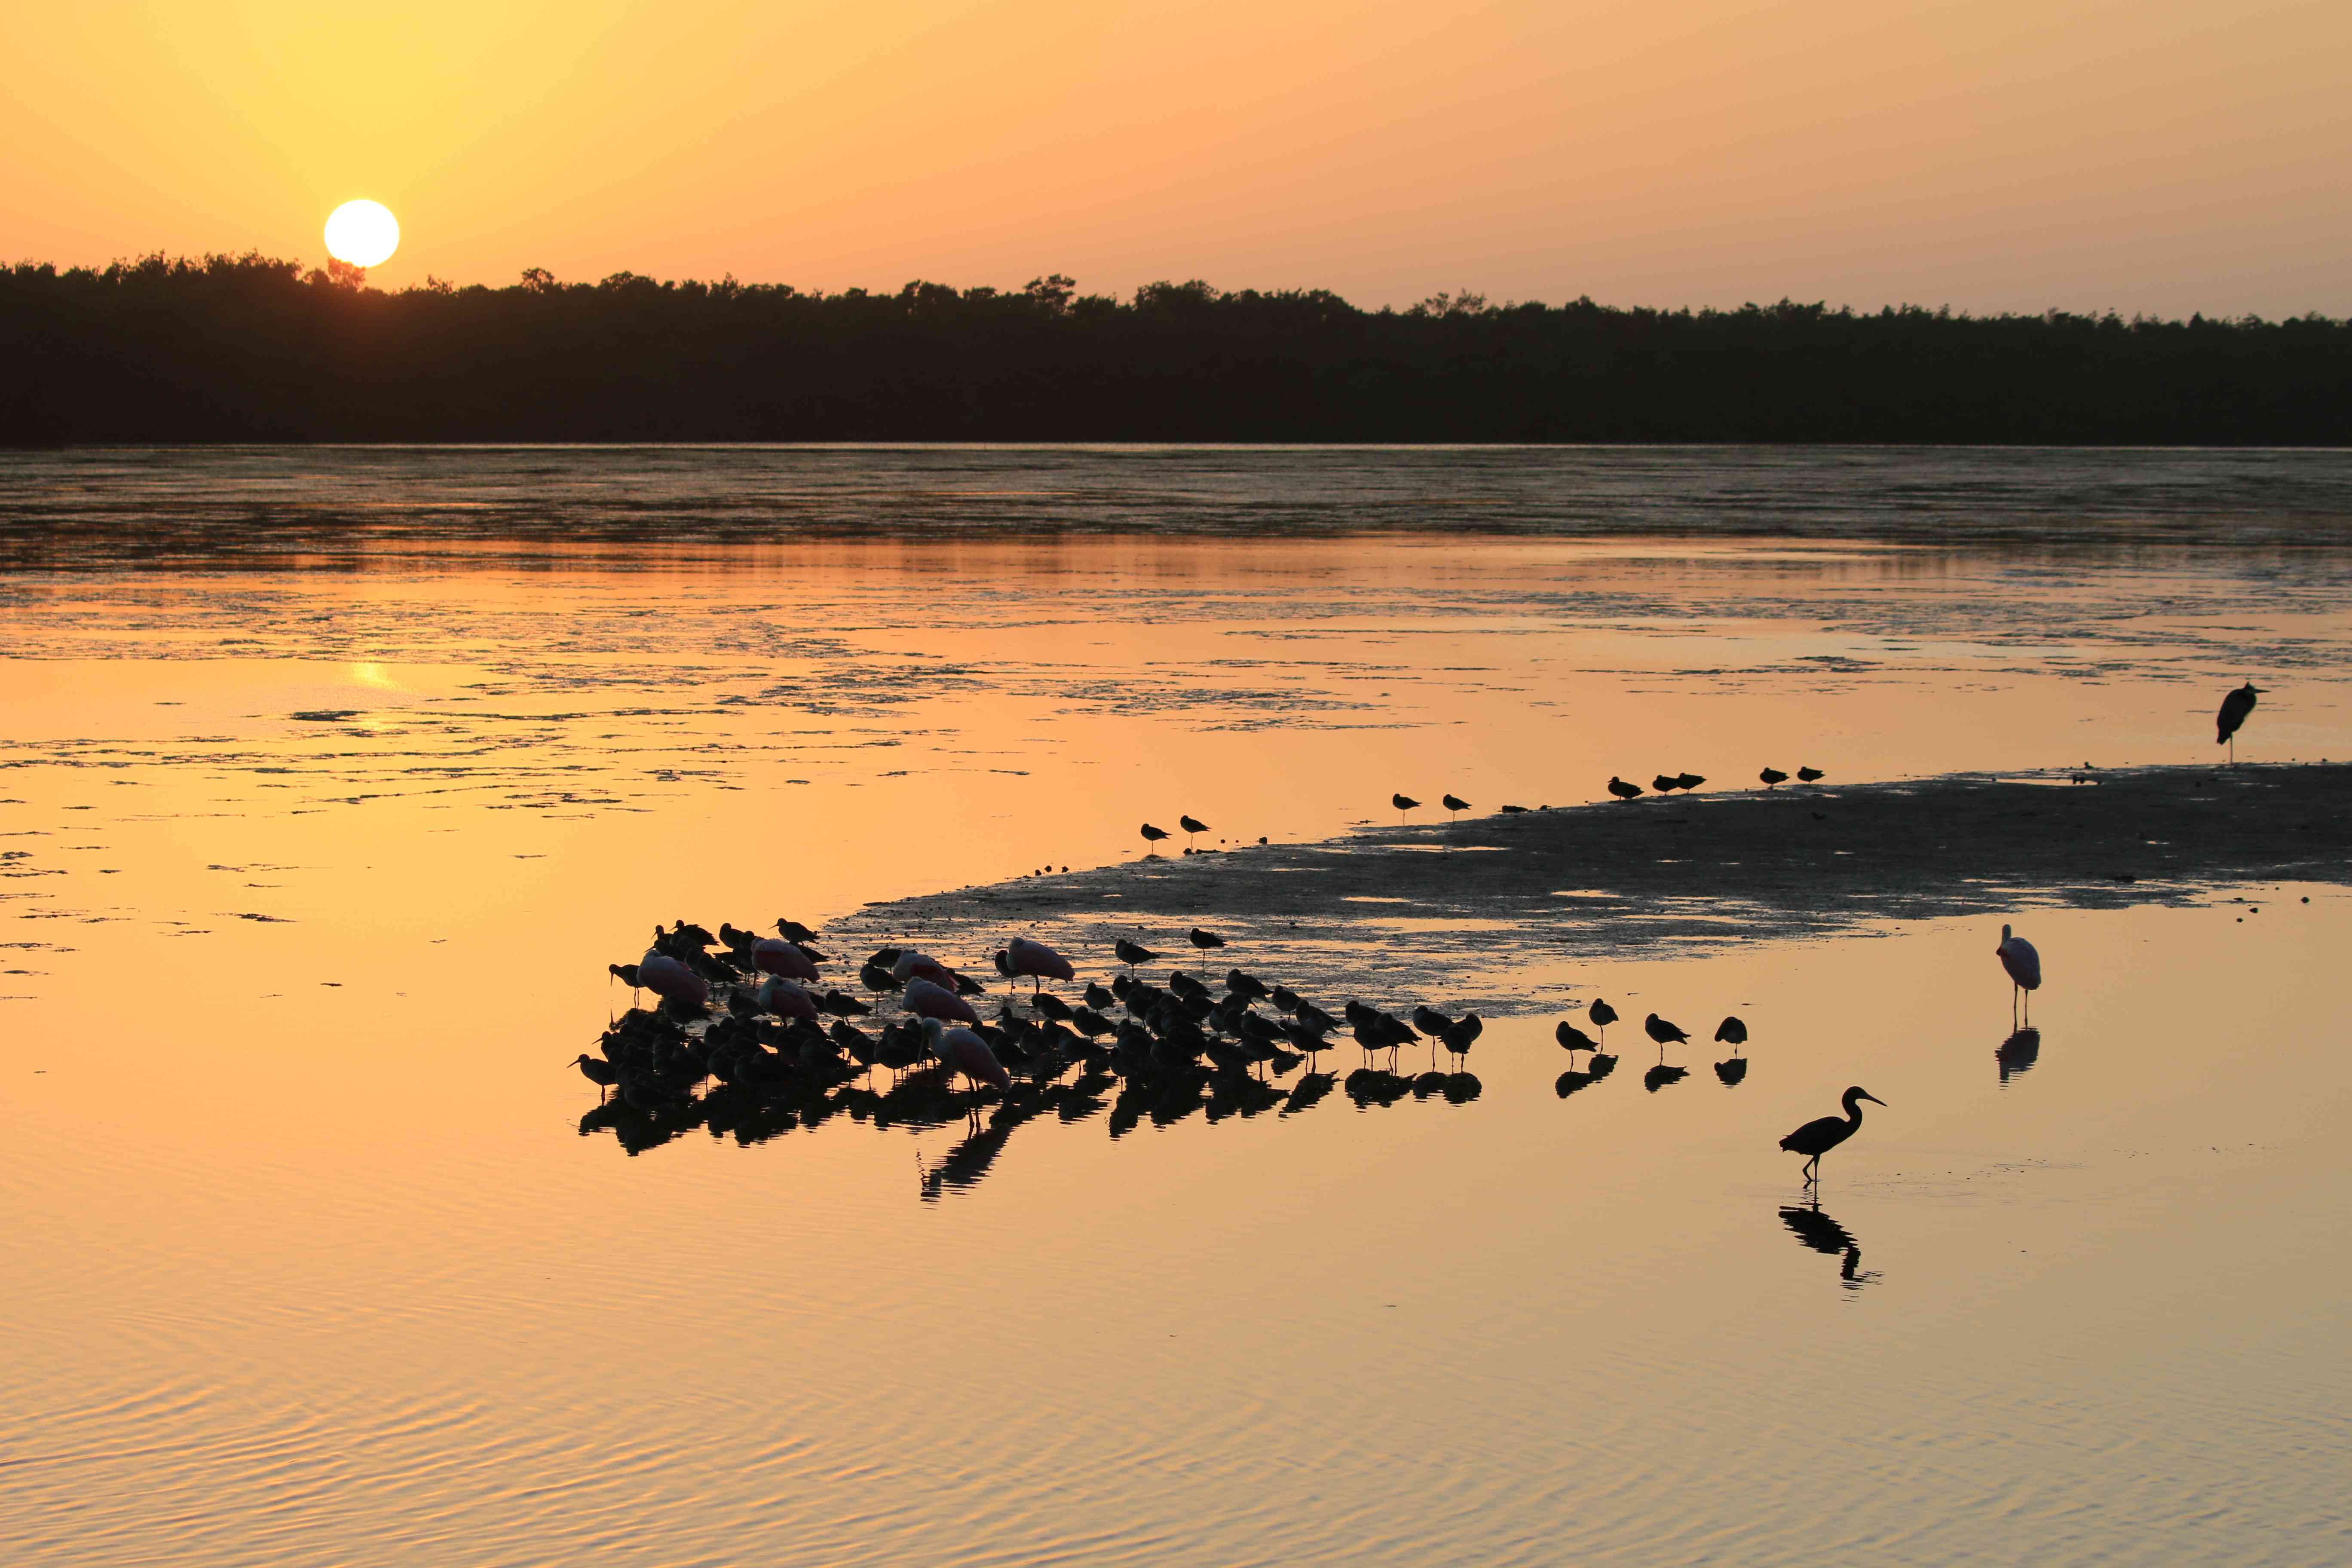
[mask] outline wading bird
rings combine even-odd
[[[1016,935],[1006,949],[1008,973],[1013,975],[1024,975],[1033,978],[1033,992],[1040,988],[1045,976],[1066,982],[1075,982],[1074,969],[1067,960],[1047,945]]]
[[[1668,795],[1680,785],[1680,775],[1665,775],[1662,773],[1654,777],[1651,787],[1661,795]]]
[[[1141,836],[1149,845],[1155,845],[1170,837],[1168,832],[1147,822],[1142,825],[1139,830]]]
[[[1401,826],[1404,823],[1405,814],[1420,805],[1420,802],[1401,793],[1392,794],[1391,805],[1400,811]]]
[[[1797,775],[1801,782],[1811,784],[1817,782],[1825,776],[1825,772],[1803,764],[1798,771]]]
[[[2226,695],[2217,714],[2217,743],[2227,743],[2230,748],[2230,762],[2234,764],[2234,735],[2255,708],[2260,689],[2250,680]]]
[[[1662,1052],[1664,1046],[1671,1043],[1686,1043],[1690,1037],[1685,1030],[1654,1012],[1645,1016],[1643,1027],[1645,1032],[1653,1041],[1660,1046]]]
[[[796,980],[814,981],[819,978],[818,968],[804,951],[795,942],[776,938],[763,938],[752,943],[752,959],[757,969],[767,973],[781,975]]]
[[[1589,1006],[1588,1015],[1590,1021],[1601,1031],[1601,1039],[1605,1044],[1605,1032],[1608,1026],[1616,1021],[1620,1016],[1615,1009],[1603,1000],[1596,998]]]
[[[1451,814],[1457,815],[1461,812],[1471,808],[1471,804],[1450,793],[1442,795],[1441,804]]]
[[[902,999],[908,1012],[932,1021],[953,1021],[977,1026],[982,1020],[969,1003],[950,990],[926,979],[918,977],[906,983]]]
[[[1188,940],[1196,949],[1203,951],[1222,948],[1227,945],[1223,938],[1197,927],[1188,931]]]
[[[1581,1029],[1564,1020],[1556,1025],[1555,1040],[1561,1047],[1570,1052],[1572,1064],[1574,1052],[1580,1050],[1594,1051],[1598,1049],[1597,1042]]]
[[[1775,787],[1780,784],[1787,781],[1790,775],[1783,772],[1768,766],[1761,770],[1759,775],[1759,780],[1769,788]]]
[[[1613,774],[1607,784],[1610,793],[1623,801],[1630,802],[1643,793],[1640,785],[1629,783]]]
[[[1718,1026],[1714,1036],[1715,1042],[1732,1044],[1736,1049],[1745,1044],[1748,1037],[1748,1032],[1743,1021],[1736,1016],[1727,1016]]]
[[[1805,1123],[1779,1142],[1780,1149],[1807,1156],[1803,1177],[1808,1184],[1818,1181],[1820,1157],[1849,1139],[1859,1128],[1863,1120],[1859,1101],[1866,1100],[1885,1106],[1885,1102],[1856,1085],[1848,1089],[1841,1099],[1846,1112],[1845,1117],[1825,1117]]]
[[[1180,827],[1188,835],[1188,847],[1193,836],[1209,830],[1209,826],[1189,815],[1180,815]]]
[[[961,1073],[971,1080],[975,1088],[983,1081],[1003,1090],[1011,1089],[1011,1077],[984,1039],[970,1029],[950,1027],[936,1017],[926,1019],[924,1028],[932,1052],[951,1075]]]
[[[1692,791],[1706,782],[1705,776],[1685,772],[1676,776],[1675,783],[1678,788],[1686,793]]]
[[[2019,994],[2022,992],[2026,996],[2025,1018],[2030,1023],[2030,994],[2040,987],[2042,979],[2038,952],[2029,941],[2013,935],[2010,925],[2004,924],[2001,930],[2001,940],[1996,951],[2001,965],[2013,983],[2012,998],[2013,1024],[2017,1016]]]
[[[1131,974],[1136,965],[1157,958],[1160,954],[1124,938],[1115,941],[1114,949],[1115,956],[1122,963],[1128,965]]]

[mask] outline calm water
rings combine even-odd
[[[1222,837],[1324,838],[1380,816],[1390,790],[1559,805],[1596,799],[1606,776],[1687,768],[1726,784],[1811,761],[1843,782],[1961,769],[2207,760],[2218,693],[2250,674],[2272,689],[2242,740],[2262,761],[2352,753],[2352,460],[2342,454],[835,451],[120,452],[0,457],[0,1103],[11,1134],[0,1173],[19,1259],[0,1375],[0,1560],[47,1563],[1798,1562],[2338,1563],[2351,1552],[2340,1328],[2352,1085],[2330,982],[2352,915],[2341,888],[2221,888],[2200,909],[2017,912],[2049,965],[2038,1059],[1998,1061],[2010,1001],[1981,921],[1932,922],[1801,944],[1757,931],[1685,958],[1558,969],[1495,938],[1536,995],[1605,994],[1630,1016],[1748,1019],[1750,1074],[1644,1090],[1633,1041],[1616,1076],[1561,1100],[1549,1010],[1496,1018],[1474,1053],[1479,1096],[1148,1121],[1040,1118],[979,1149],[961,1125],[879,1130],[846,1117],[760,1142],[698,1133],[636,1156],[579,1124],[597,1093],[563,1066],[628,999],[603,973],[658,920],[827,922],[867,901],[1134,855],[1136,823],[1195,812]],[[1830,1162],[1815,1214],[1774,1141],[1857,1081],[1889,1103]],[[1365,945],[1411,942],[1367,910]]]

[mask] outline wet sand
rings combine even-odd
[[[908,935],[957,956],[978,956],[1024,928],[1089,957],[1119,936],[1136,937],[1184,966],[1272,965],[1293,982],[1477,1006],[1496,1015],[1536,1010],[1559,998],[1527,994],[1528,969],[1562,959],[1656,956],[1757,938],[1822,937],[1888,922],[2059,907],[2105,909],[2195,902],[2231,884],[2352,880],[2352,765],[2322,763],[1956,775],[1893,783],[1688,795],[1363,830],[1333,840],[1167,857],[871,905],[835,928],[840,941]],[[1228,949],[1195,955],[1183,934],[1197,924],[1227,938]]]

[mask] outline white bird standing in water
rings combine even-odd
[[[2018,995],[2021,992],[2026,994],[2026,1016],[2030,1022],[2030,994],[2041,985],[2042,977],[2038,952],[2029,941],[2012,934],[2011,927],[2005,923],[2001,929],[2001,941],[1996,951],[2001,965],[2013,983],[2012,1000],[2013,1025],[2016,1018]]]

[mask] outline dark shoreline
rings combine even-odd
[[[1164,962],[1220,974],[1232,963],[1373,1001],[1387,994],[1505,1015],[1545,1005],[1510,993],[1503,977],[1535,962],[1671,955],[1753,938],[1819,938],[1886,922],[2059,907],[2104,909],[2192,903],[2228,885],[2352,879],[2352,764],[2247,764],[2231,767],[2163,767],[2067,774],[1958,775],[1834,788],[1759,790],[1580,806],[1412,827],[1370,827],[1338,839],[1140,861],[868,905],[827,931],[844,947],[905,935],[986,973],[986,953],[1023,931],[1061,946],[1085,974],[1108,972],[1110,942],[1129,935],[1167,954]],[[1197,923],[1228,937],[1228,950],[1195,955],[1182,934]]]

